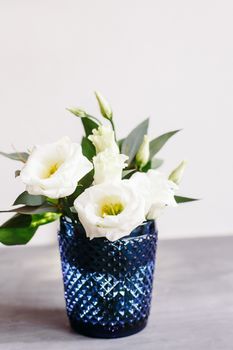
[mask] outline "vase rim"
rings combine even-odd
[[[150,225],[150,224],[154,226],[153,229],[153,234],[158,235],[158,233],[157,224],[155,220],[145,220],[144,222],[139,225],[127,235],[123,236],[125,237],[120,238],[113,242],[109,241],[106,237],[97,237],[92,240],[96,240],[94,239],[102,240],[106,240],[112,243],[117,242],[124,241],[128,241],[134,239],[139,239],[143,237],[148,235],[148,233],[144,233],[136,235],[134,235],[135,232],[141,228]],[[79,237],[80,238],[91,240],[86,236],[85,228],[84,230],[83,226],[80,221],[72,221],[69,217],[65,216],[61,216],[60,219],[60,223],[63,224],[69,225],[72,230],[77,230],[81,228],[85,236]],[[75,228],[75,225],[77,225],[77,228]],[[59,228],[59,232],[61,231]]]

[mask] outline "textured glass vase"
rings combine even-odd
[[[127,236],[112,243],[104,238],[88,239],[82,226],[78,223],[72,224],[70,220],[62,216],[59,234],[59,244],[61,257],[65,296],[67,311],[71,326],[76,332],[92,337],[111,338],[121,337],[137,333],[145,327],[150,311],[157,239],[157,230],[154,221],[148,221],[138,227]]]

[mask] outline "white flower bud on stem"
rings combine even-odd
[[[99,105],[100,111],[103,117],[111,121],[113,113],[111,108],[109,104],[105,99],[99,92],[95,92],[95,95],[97,99]]]
[[[83,109],[74,107],[75,108],[67,108],[67,110],[73,114],[78,117],[83,118],[87,117],[87,114]]]
[[[187,162],[186,161],[182,161],[178,166],[177,168],[173,170],[169,176],[169,180],[172,181],[178,185],[180,182],[183,176],[184,170],[187,164]]]
[[[136,165],[137,165],[139,169],[141,169],[148,163],[150,156],[149,144],[149,140],[148,135],[144,135],[144,138],[142,144],[141,144],[139,149],[136,155]]]

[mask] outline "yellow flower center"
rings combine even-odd
[[[57,163],[53,164],[46,170],[46,171],[43,175],[43,179],[45,179],[49,178],[58,170],[59,166],[59,164]]]
[[[101,203],[100,210],[100,214],[103,218],[108,215],[113,215],[115,216],[119,214],[124,210],[124,206],[119,200],[112,198],[105,198],[105,200]]]
[[[58,164],[54,164],[50,167],[49,172],[49,176],[53,175],[58,169]]]

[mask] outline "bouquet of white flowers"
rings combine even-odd
[[[147,134],[149,120],[147,119],[140,124],[126,137],[120,140],[116,139],[115,129],[112,109],[100,93],[95,93],[102,116],[110,125],[105,125],[98,119],[90,115],[82,109],[78,108],[68,109],[72,114],[80,118],[86,134],[82,139],[81,144],[72,142],[67,136],[51,144],[37,145],[29,152],[1,153],[2,155],[14,160],[24,163],[23,168],[15,171],[15,176],[20,178],[26,187],[24,192],[18,196],[9,212],[16,212],[14,216],[0,227],[0,242],[6,245],[26,244],[34,235],[38,227],[56,220],[61,216],[69,217],[75,223],[80,222],[85,230],[86,236],[90,238],[106,237],[109,241],[114,241],[130,234],[130,232],[146,220],[157,219],[163,210],[169,206],[175,207],[178,203],[190,201],[195,199],[175,195],[185,166],[184,161],[168,176],[157,170],[163,161],[155,157],[166,142],[180,130],[176,130],[166,133],[150,141]]]
[[[86,132],[80,144],[71,142],[69,138],[65,137],[54,143],[36,146],[28,153],[0,153],[7,157],[25,163],[21,170],[16,170],[15,175],[20,178],[26,187],[24,192],[18,196],[9,212],[16,212],[14,216],[0,227],[0,242],[6,245],[26,244],[33,236],[39,226],[49,223],[60,218],[60,229],[58,234],[67,312],[71,326],[76,332],[95,337],[109,338],[126,336],[141,331],[146,325],[150,310],[158,233],[155,221],[167,206],[175,207],[179,203],[193,201],[194,199],[176,195],[185,165],[184,161],[168,176],[157,170],[163,161],[155,157],[164,144],[179,130],[166,133],[150,141],[147,134],[149,122],[148,118],[140,124],[124,139],[117,140],[116,136],[112,109],[100,94],[96,93],[97,100],[103,117],[110,125],[103,125],[101,121],[78,108],[68,110],[80,119]]]

